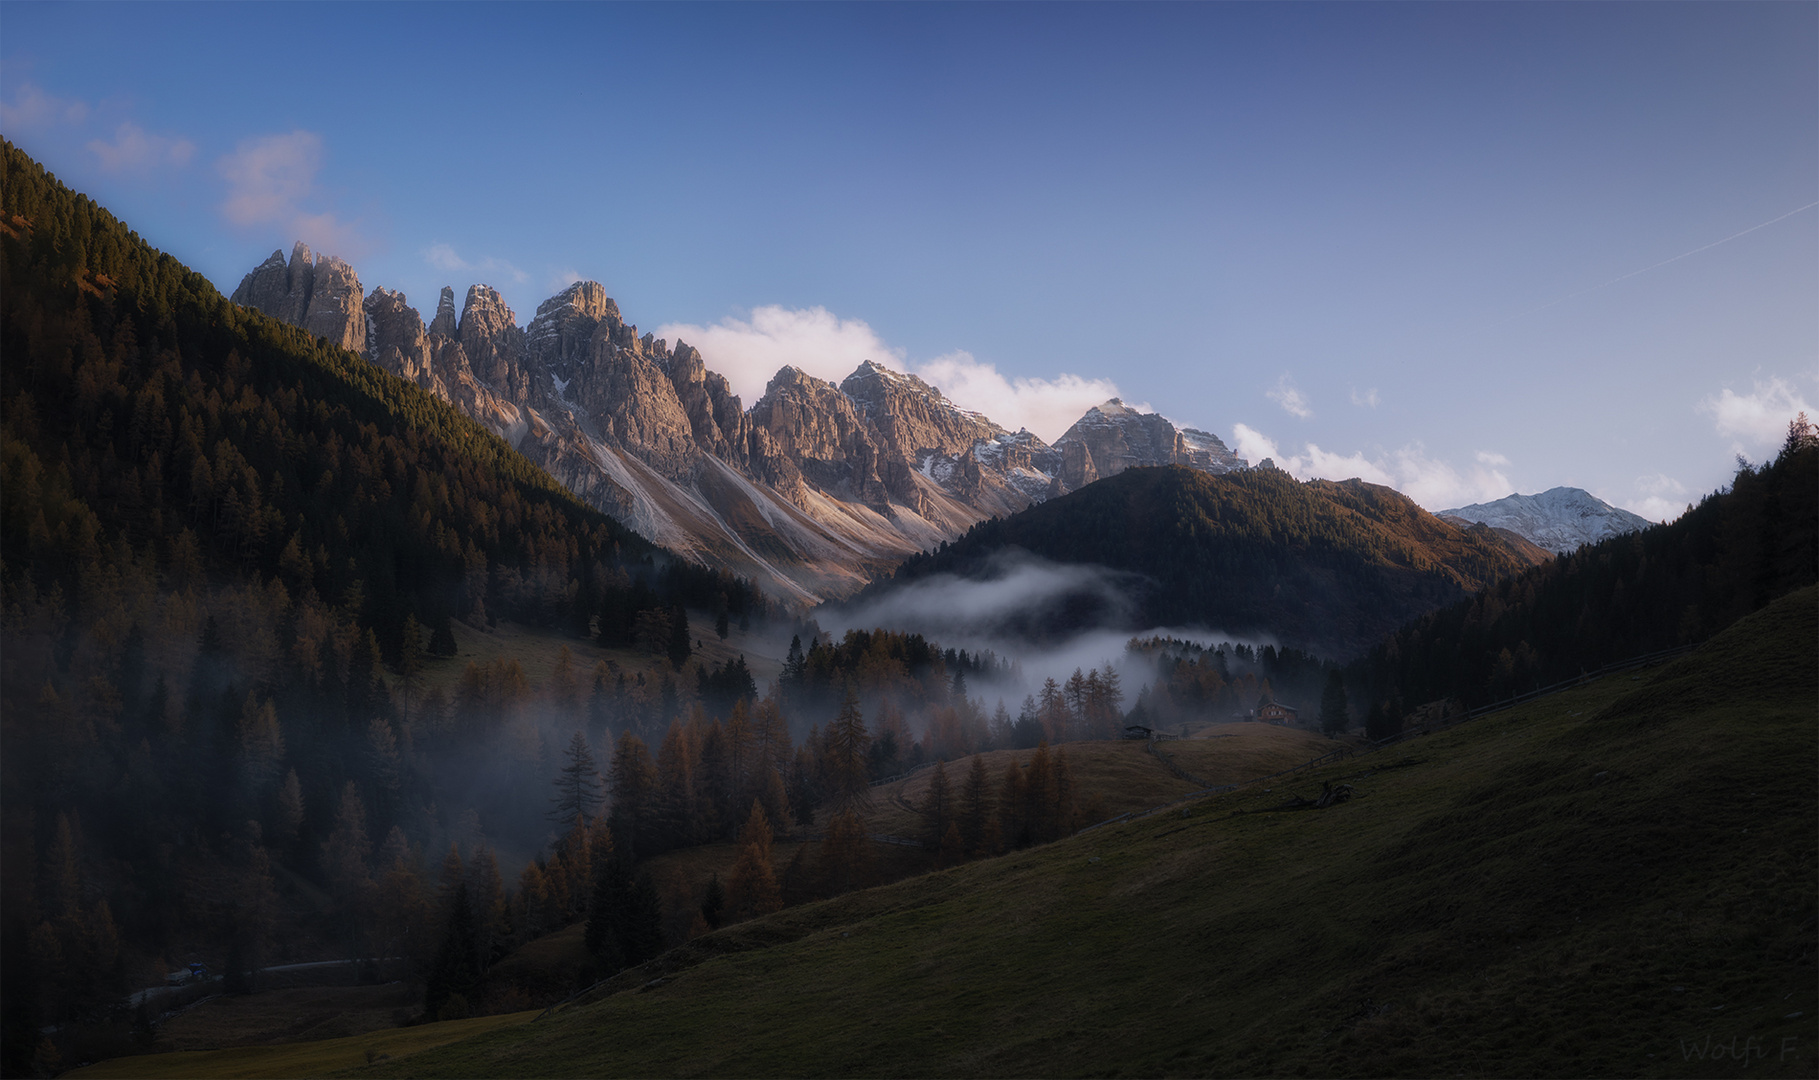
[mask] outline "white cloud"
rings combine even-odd
[[[1653,522],[1668,522],[1676,519],[1686,511],[1688,504],[1686,500],[1669,499],[1658,496],[1649,496],[1644,498],[1618,501],[1614,503]]]
[[[1477,465],[1462,470],[1428,455],[1422,443],[1412,443],[1388,455],[1371,458],[1361,452],[1338,454],[1308,442],[1301,453],[1286,453],[1276,441],[1242,422],[1233,426],[1236,453],[1255,464],[1268,456],[1281,468],[1300,479],[1359,479],[1396,488],[1430,511],[1497,499],[1512,493],[1515,488],[1497,466],[1508,466],[1508,460],[1499,455],[1480,452]]]
[[[241,142],[235,152],[220,159],[217,167],[229,184],[228,197],[220,208],[230,223],[241,226],[283,222],[300,214],[299,203],[312,193],[315,175],[321,163],[322,141],[316,133],[299,130],[285,135],[265,136]]]
[[[10,130],[46,127],[59,124],[74,126],[85,122],[89,112],[87,104],[78,100],[58,98],[45,92],[35,84],[23,83],[18,88],[13,102],[0,102],[0,124]]]
[[[1026,428],[1051,443],[1092,407],[1120,394],[1115,384],[1106,379],[1089,379],[1065,373],[1052,379],[1021,377],[1009,380],[990,364],[978,361],[967,352],[955,352],[913,367],[914,373],[937,388],[957,405],[983,414],[1008,429]],[[1147,405],[1132,405],[1147,412]]]
[[[1379,392],[1375,387],[1362,392],[1354,387],[1350,393],[1351,403],[1357,407],[1377,408],[1379,401]]]
[[[1285,411],[1301,419],[1306,419],[1313,415],[1304,395],[1292,385],[1290,377],[1285,373],[1279,379],[1274,389],[1266,392],[1266,397],[1280,405]]]
[[[1637,489],[1650,494],[1662,494],[1683,495],[1687,492],[1685,486],[1677,480],[1664,474],[1659,473],[1653,476],[1638,477],[1635,483]]]
[[[264,136],[239,142],[234,152],[218,160],[217,169],[228,183],[227,197],[219,208],[229,223],[239,227],[276,226],[322,252],[352,259],[363,246],[359,232],[331,212],[309,212],[304,203],[317,201],[315,178],[322,161],[322,138],[315,133],[297,129],[289,134]]]
[[[149,134],[137,125],[126,121],[117,128],[114,141],[91,140],[86,147],[97,156],[103,169],[114,172],[129,171],[142,171],[164,166],[185,166],[193,157],[196,147],[190,140]]]
[[[1684,513],[1688,503],[1686,486],[1678,480],[1660,473],[1650,476],[1636,478],[1634,489],[1641,494],[1627,498],[1599,496],[1609,502],[1654,521],[1671,521]]]
[[[1789,422],[1800,412],[1815,413],[1814,408],[1792,384],[1778,377],[1772,377],[1766,382],[1756,381],[1751,395],[1738,395],[1726,386],[1717,398],[1708,396],[1699,402],[1698,411],[1713,414],[1717,434],[1739,440],[1734,446],[1741,451],[1743,441],[1759,446],[1778,444],[1785,438]]]
[[[748,319],[728,318],[710,326],[670,323],[658,327],[656,336],[697,346],[709,368],[725,376],[735,392],[748,404],[757,401],[771,377],[784,366],[793,366],[813,376],[838,383],[867,359],[922,377],[960,407],[977,412],[1012,430],[1023,427],[1052,442],[1089,408],[1119,394],[1116,384],[1107,379],[1091,379],[1064,373],[1052,378],[1008,377],[963,350],[920,362],[910,361],[903,350],[887,344],[863,319],[843,319],[821,307],[795,310],[769,304],[752,310]]]
[[[684,340],[701,350],[707,367],[727,378],[733,390],[748,404],[757,400],[772,376],[782,367],[793,366],[817,378],[838,382],[868,358],[898,369],[904,365],[901,352],[886,345],[862,319],[842,319],[820,306],[809,309],[788,309],[775,304],[753,308],[748,319],[727,318],[712,326],[669,323],[658,327],[656,335],[671,341]]]
[[[862,319],[843,319],[821,307],[795,310],[769,304],[752,310],[748,319],[728,318],[710,326],[670,323],[658,327],[656,335],[671,341],[686,341],[700,350],[708,367],[726,377],[734,390],[747,404],[757,401],[771,377],[784,366],[793,366],[813,376],[838,383],[867,359],[923,378],[960,407],[978,412],[1009,429],[1026,427],[1047,441],[1058,437],[1089,408],[1119,394],[1113,381],[1062,374],[1052,378],[1009,378],[962,350],[919,363],[908,360],[903,350],[889,345]]]
[[[468,272],[492,275],[503,275],[516,284],[523,284],[529,280],[529,275],[507,260],[490,257],[471,262],[461,257],[452,246],[446,243],[436,243],[425,249],[422,254],[425,260],[432,268],[450,274]],[[579,280],[578,275],[562,282],[557,288],[564,288],[575,280]]]
[[[546,285],[554,292],[559,293],[573,283],[583,280],[583,275],[572,268],[563,268],[553,272],[546,280]]]

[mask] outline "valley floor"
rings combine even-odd
[[[503,1017],[386,1059],[294,1062],[288,1074],[415,1076],[532,1075],[1733,1075],[1810,1076],[1816,1070],[1815,883],[1819,876],[1819,805],[1814,796],[1816,595],[1809,587],[1742,621],[1695,653],[1662,667],[1617,675],[1457,728],[1263,787],[1250,787],[1056,843],[793,909],[704,936],[614,980],[602,993],[528,1025]],[[167,1055],[103,1063],[82,1076],[225,1075],[226,1060]],[[236,1075],[267,1075],[258,1056],[304,1053],[302,1046],[233,1051]],[[1330,784],[1351,784],[1355,797],[1324,810],[1292,809]],[[361,1038],[432,1037],[432,1025]]]

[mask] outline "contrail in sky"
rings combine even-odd
[[[1818,206],[1819,201],[1815,201],[1721,239],[1593,286],[1582,289],[1506,319],[1495,325],[1499,325],[1536,314],[1563,303],[1714,248]]]

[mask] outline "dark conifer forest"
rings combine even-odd
[[[1160,626],[1206,626],[1235,635],[1267,634],[1293,647],[1338,657],[1352,656],[1414,615],[1463,598],[1526,565],[1487,530],[1461,530],[1428,514],[1398,491],[1356,480],[1300,482],[1278,469],[1258,468],[1216,476],[1179,466],[1130,470],[1010,516],[981,522],[953,543],[903,562],[889,581],[872,585],[862,598],[939,574],[985,579],[995,572],[995,559],[1014,551],[1028,552],[1055,563],[1092,565],[1129,575],[1130,610],[1121,616],[1133,629]],[[1015,628],[1030,636],[1051,638],[1104,621],[1111,614],[1102,598],[1084,591],[1057,611]]]
[[[416,694],[426,659],[455,651],[451,620],[484,627],[501,619],[630,646],[639,626],[661,625],[660,651],[675,664],[688,657],[686,607],[763,620],[768,602],[747,583],[673,558],[593,509],[445,403],[351,355],[231,302],[8,144],[0,155],[0,534],[5,642],[0,678],[4,731],[5,932],[8,1024],[54,1023],[111,1002],[178,940],[243,941],[249,964],[285,918],[273,896],[273,878],[327,891],[346,949],[391,949],[373,907],[395,865],[422,869],[424,843],[449,832],[470,798],[482,806],[547,786],[542,750],[520,753],[482,784],[469,760],[504,739],[527,688],[513,666],[469,671],[456,702]],[[52,968],[73,974],[49,981],[23,977]]]
[[[1374,709],[1392,718],[1421,703],[1450,698],[1468,708],[1494,702],[1636,656],[1701,642],[1747,614],[1819,578],[1819,438],[1803,413],[1793,424],[1775,459],[1757,466],[1742,460],[1729,488],[1706,496],[1676,521],[1590,545],[1486,588],[1472,598],[1421,617],[1385,639],[1350,669],[1351,679]]]

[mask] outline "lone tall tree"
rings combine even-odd
[[[552,807],[548,816],[557,821],[570,822],[579,817],[585,820],[592,818],[603,801],[601,780],[597,765],[592,756],[585,737],[580,731],[575,731],[564,753],[566,762],[553,781],[556,792],[551,798]]]
[[[826,779],[831,803],[837,811],[864,805],[869,800],[869,780],[867,768],[867,752],[871,739],[860,710],[856,691],[849,686],[839,712],[829,726],[826,736]]]
[[[1323,731],[1331,737],[1343,731],[1349,726],[1348,705],[1346,693],[1341,675],[1336,669],[1329,673],[1321,700],[1320,722]]]

